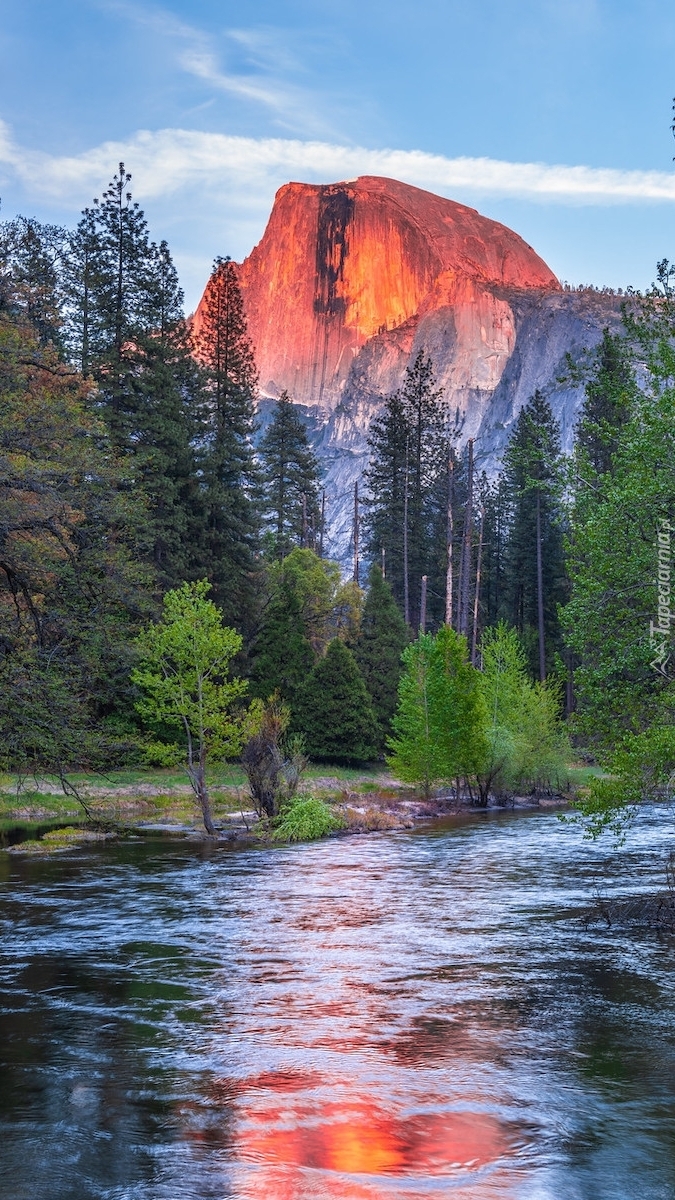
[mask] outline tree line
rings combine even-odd
[[[169,760],[184,734],[157,710],[152,720],[139,697],[139,635],[160,615],[162,598],[205,580],[222,621],[236,632],[230,666],[247,684],[246,697],[287,706],[286,737],[303,736],[308,754],[334,761],[366,761],[388,752],[403,775],[412,700],[429,714],[429,695],[443,696],[447,723],[454,701],[443,674],[465,680],[459,692],[478,696],[464,731],[477,752],[460,763],[430,744],[420,782],[460,780],[479,797],[541,774],[541,762],[557,760],[553,732],[536,767],[526,751],[527,728],[547,728],[553,711],[570,716],[570,729],[611,773],[587,801],[598,821],[611,820],[651,787],[665,787],[671,767],[672,686],[664,637],[654,633],[658,604],[657,521],[664,543],[673,515],[671,440],[675,314],[671,267],[660,263],[658,283],[646,297],[628,296],[622,337],[607,332],[583,369],[568,365],[585,390],[573,458],[561,456],[559,429],[546,396],[537,391],[513,422],[499,478],[489,481],[471,439],[460,452],[461,420],[438,388],[431,359],[421,351],[372,424],[365,493],[355,506],[355,558],[360,537],[371,565],[367,592],[323,557],[321,472],[291,398],[281,395],[262,437],[256,425],[257,372],[233,262],[216,259],[197,323],[185,320],[182,294],[168,246],[153,242],[122,163],[110,185],[71,232],[19,217],[0,226],[0,573],[3,759],[15,769]],[[496,648],[511,665],[511,683],[489,684]],[[510,693],[520,724],[516,730],[489,708]]]

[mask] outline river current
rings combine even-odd
[[[0,854],[0,1200],[423,1200],[674,1200],[675,1191],[675,939],[583,921],[597,887],[608,897],[664,887],[663,858],[673,841],[673,814],[654,810],[643,815],[624,849],[589,845],[552,813],[477,815],[423,830],[345,838],[307,846],[237,851],[180,842],[136,840],[37,860]]]

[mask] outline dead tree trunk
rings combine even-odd
[[[473,439],[468,439],[467,494],[462,543],[459,586],[458,615],[458,632],[467,637],[469,628],[469,610],[473,524]]]
[[[421,577],[421,589],[420,612],[419,630],[424,635],[426,626],[426,614],[427,592],[427,576],[426,574]]]
[[[325,510],[325,488],[322,491],[321,518],[319,545],[319,557],[323,559],[324,547]]]
[[[484,524],[485,509],[481,505],[478,549],[473,614],[473,624],[471,658],[471,665],[476,666],[477,648],[478,623],[480,596],[482,559]]]

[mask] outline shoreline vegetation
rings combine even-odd
[[[59,780],[46,775],[29,781],[8,775],[0,776],[0,849],[13,854],[50,854],[131,835],[197,839],[235,847],[282,844],[269,822],[261,821],[253,807],[244,772],[236,766],[213,771],[209,784],[217,837],[206,839],[189,783],[179,770],[121,771],[104,776],[69,776],[68,787],[82,796],[92,817],[88,819],[74,794],[66,794]],[[487,810],[473,806],[467,794],[458,800],[451,789],[443,789],[426,798],[419,789],[399,783],[384,768],[357,770],[317,764],[307,771],[302,794],[324,802],[336,821],[333,836],[409,829],[445,817],[528,808],[568,807],[598,769],[578,764],[570,766],[568,777],[555,790],[505,798],[502,803],[493,802]]]

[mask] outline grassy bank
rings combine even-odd
[[[150,768],[97,774],[75,773],[68,776],[68,783],[82,797],[94,821],[105,832],[106,827],[149,832],[201,833],[202,825],[185,773],[178,768],[154,769]],[[303,791],[324,800],[339,818],[342,828],[353,832],[406,828],[457,809],[453,801],[443,797],[424,800],[414,789],[400,785],[382,768],[341,768],[319,764],[310,766],[303,778]],[[66,848],[91,836],[91,824],[75,796],[65,793],[59,778],[45,775],[31,781],[7,775],[0,777],[0,846],[19,841],[25,851],[27,839],[41,842],[43,850]],[[252,808],[245,775],[238,765],[223,765],[209,771],[208,783],[215,822],[224,834],[234,838],[256,836],[256,815]],[[582,790],[599,771],[597,767],[573,764],[560,784],[561,795],[572,795]]]

